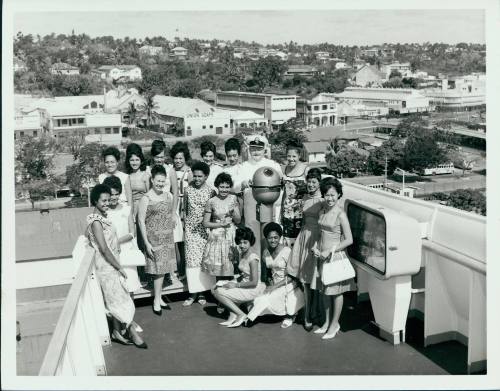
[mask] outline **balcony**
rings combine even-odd
[[[332,341],[323,341],[315,334],[305,332],[298,323],[285,330],[279,327],[280,321],[273,317],[264,317],[251,328],[227,329],[218,325],[220,318],[213,302],[203,307],[197,304],[187,308],[182,306],[182,300],[188,296],[183,285],[167,287],[163,293],[171,295],[171,311],[163,311],[163,317],[153,315],[148,290],[136,296],[136,321],[143,329],[149,350],[111,344],[102,298],[94,272],[94,250],[78,243],[73,258],[80,266],[65,302],[41,367],[40,375],[50,376],[67,375],[300,375],[432,375],[486,373],[486,218],[428,202],[402,197],[344,181],[344,198],[355,201],[366,200],[417,220],[421,231],[422,258],[420,271],[411,278],[411,301],[408,311],[408,319],[399,344],[392,345],[376,323],[374,313],[376,308],[366,294],[369,288],[358,267],[358,292],[347,294],[340,322],[342,332]]]

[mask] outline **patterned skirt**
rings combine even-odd
[[[234,233],[235,231],[234,226],[229,228],[217,228],[211,230],[203,253],[201,270],[213,276],[234,276],[234,268],[233,264],[238,261],[238,253],[235,245],[234,244]]]

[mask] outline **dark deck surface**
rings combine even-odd
[[[186,298],[186,294],[170,295],[172,311],[163,310],[163,316],[159,317],[153,314],[151,307],[151,299],[136,300],[136,320],[144,329],[144,337],[149,346],[147,350],[116,344],[105,348],[105,356],[108,375],[304,375],[354,375],[465,374],[467,348],[459,343],[448,342],[423,349],[423,323],[415,319],[409,320],[407,326],[407,342],[395,347],[376,336],[377,330],[369,322],[374,318],[368,301],[357,305],[352,297],[346,298],[343,312],[340,321],[342,331],[333,340],[325,341],[312,332],[308,333],[297,323],[287,329],[280,329],[281,319],[273,316],[262,317],[253,327],[229,329],[218,324],[223,319],[217,314],[215,304],[209,303],[203,307],[196,303],[186,308],[182,306],[182,300]]]

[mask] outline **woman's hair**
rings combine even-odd
[[[141,161],[141,163],[139,169],[140,171],[144,171],[146,168],[146,162],[143,154],[142,149],[138,144],[132,143],[127,146],[126,151],[125,167],[128,174],[132,173],[132,168],[129,161],[132,156],[133,155],[137,156]]]
[[[216,147],[215,144],[210,141],[203,141],[200,146],[201,155],[202,157],[206,155],[209,151],[213,152],[215,158],[217,153],[216,151]]]
[[[234,138],[231,138],[227,140],[224,145],[226,156],[228,152],[232,150],[236,150],[238,153],[238,155],[241,155],[241,145],[238,139]]]
[[[319,183],[320,181],[321,183],[321,170],[318,168],[311,168],[308,172],[306,176],[306,181],[309,179],[317,179]]]
[[[166,146],[165,141],[157,139],[159,140],[154,140],[152,141],[150,153],[152,157],[159,155],[162,152],[166,150]]]
[[[249,242],[252,247],[255,243],[256,239],[254,234],[252,230],[245,226],[244,227],[240,227],[236,229],[235,238],[235,243],[238,244],[243,240],[245,240],[249,241]]]
[[[151,178],[153,178],[157,175],[161,175],[166,176],[167,174],[165,169],[163,165],[155,164],[151,169]]]
[[[218,174],[216,178],[215,177],[214,186],[217,187],[221,184],[224,183],[228,184],[231,188],[235,185],[234,184],[231,175],[227,173],[223,172],[219,174]]]
[[[189,149],[187,143],[179,141],[175,143],[172,147],[170,151],[170,155],[173,160],[178,153],[183,153],[186,162],[189,162],[191,159],[191,157]]]
[[[342,185],[338,179],[332,177],[328,177],[323,179],[322,179],[320,183],[320,190],[323,197],[324,197],[327,192],[332,188],[334,188],[338,194],[340,199],[342,197],[343,193],[342,189]]]
[[[101,195],[102,194],[106,194],[111,195],[111,192],[110,187],[104,184],[98,184],[91,190],[90,197],[91,205],[95,207]]]
[[[108,186],[110,189],[114,189],[115,190],[120,194],[122,193],[123,187],[120,178],[114,175],[110,175],[104,179],[103,184]]]
[[[109,155],[114,156],[117,162],[120,160],[120,154],[119,150],[115,147],[111,147],[113,146],[105,148],[102,152],[102,157],[104,161],[107,155],[108,157]]]
[[[269,222],[269,223],[265,225],[263,230],[264,236],[266,239],[271,232],[276,232],[280,238],[283,234],[283,231],[281,226],[278,223],[274,222]]]
[[[300,143],[295,141],[291,141],[287,143],[286,148],[286,153],[291,150],[295,150],[298,154],[300,156],[302,155],[303,149],[303,145]]]
[[[204,175],[208,177],[210,173],[210,167],[205,162],[197,161],[193,163],[191,167],[191,170],[194,174],[194,171],[201,171],[205,174]]]

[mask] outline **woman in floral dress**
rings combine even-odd
[[[285,243],[290,247],[292,247],[301,229],[302,217],[302,199],[306,191],[306,187],[305,178],[308,166],[299,159],[302,154],[302,146],[293,143],[286,146],[287,164],[283,169],[283,181],[285,185],[281,209],[281,223],[283,227],[283,238]]]
[[[87,225],[86,235],[90,243],[95,250],[95,264],[97,277],[101,287],[106,308],[113,318],[113,329],[111,337],[115,342],[126,344],[134,344],[140,348],[148,348],[145,343],[132,325],[135,312],[135,307],[126,286],[127,275],[119,262],[119,246],[116,231],[112,223],[107,217],[111,192],[109,187],[99,183],[93,188],[90,196],[91,202],[95,209],[87,218]],[[121,325],[125,325],[124,330]]]
[[[193,180],[191,184],[184,192],[185,212],[185,232],[186,254],[186,272],[188,287],[191,297],[185,300],[183,306],[190,306],[197,300],[202,305],[207,304],[203,292],[210,289],[215,283],[214,277],[202,271],[201,266],[203,254],[208,237],[207,229],[202,226],[205,207],[214,194],[213,190],[206,182],[210,172],[209,166],[203,162],[196,162],[191,168],[193,175]]]
[[[237,251],[234,244],[235,224],[239,224],[241,219],[238,202],[235,195],[230,194],[233,183],[231,176],[223,172],[216,177],[214,184],[218,190],[218,194],[210,199],[205,208],[203,226],[210,229],[209,237],[204,251],[202,265],[202,270],[219,279],[226,277],[232,277],[234,274],[234,263],[237,259]]]
[[[153,312],[160,316],[162,312],[162,308],[168,308],[168,306],[163,300],[161,296],[165,274],[172,273],[176,270],[176,260],[173,235],[173,231],[175,223],[173,216],[174,214],[173,198],[170,193],[164,191],[165,187],[166,173],[164,166],[155,165],[151,170],[152,180],[152,188],[144,195],[139,204],[138,219],[146,250],[146,266],[145,271],[153,276],[154,288],[154,293]]]

